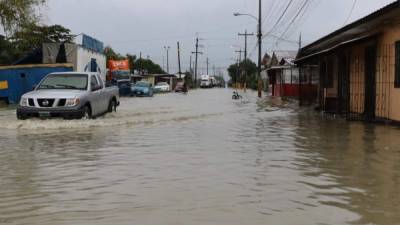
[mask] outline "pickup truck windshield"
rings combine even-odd
[[[87,90],[88,80],[88,76],[83,74],[53,74],[55,75],[50,75],[43,80],[38,88],[38,90],[49,89],[64,89],[83,90]]]

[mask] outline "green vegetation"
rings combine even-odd
[[[26,24],[36,23],[39,18],[38,8],[47,2],[45,0],[0,0],[0,26],[7,37],[11,36],[22,27]]]
[[[257,65],[249,59],[245,60],[247,61],[243,61],[238,64],[233,64],[229,66],[228,71],[229,75],[231,79],[230,83],[235,84],[235,83],[239,83],[244,84],[246,81],[246,86],[253,89],[257,89],[257,74],[256,76],[257,69]],[[244,75],[247,74],[246,76]]]
[[[45,26],[47,25],[40,26],[32,22],[32,23],[25,24],[16,31],[8,38],[4,37],[0,38],[0,64],[10,64],[36,49],[41,48],[42,43],[49,43],[72,42],[74,38],[74,35],[72,35],[70,30],[60,25]]]
[[[134,68],[135,66],[136,70],[139,70],[141,74],[166,74],[166,72],[162,70],[161,66],[157,64],[155,64],[152,60],[148,59],[137,59],[134,64]]]

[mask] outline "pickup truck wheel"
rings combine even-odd
[[[91,110],[89,106],[85,106],[83,109],[83,117],[81,118],[86,119],[90,119],[92,118],[91,111]]]
[[[116,112],[117,108],[117,104],[115,100],[111,100],[110,104],[109,105],[108,111],[109,113]]]
[[[26,120],[27,118],[28,117],[21,115],[23,114],[17,113],[17,119],[20,120]]]

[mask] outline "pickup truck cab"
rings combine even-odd
[[[119,92],[117,87],[105,87],[104,83],[99,74],[93,73],[67,72],[62,73],[52,73],[46,76],[33,91],[25,94],[21,97],[20,103],[17,109],[17,118],[21,120],[27,119],[31,117],[61,117],[65,119],[69,119],[94,118],[106,113],[115,111],[119,105]]]

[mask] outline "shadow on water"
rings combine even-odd
[[[400,219],[398,212],[400,204],[400,198],[398,194],[400,178],[400,159],[399,136],[400,130],[396,127],[367,124],[356,122],[349,122],[338,120],[322,119],[314,116],[310,118],[307,114],[298,114],[298,121],[296,143],[299,156],[297,165],[305,177],[311,178],[310,181],[304,180],[300,181],[313,191],[310,197],[322,204],[345,209],[358,214],[359,218],[354,221],[348,221],[352,224],[396,224]]]

